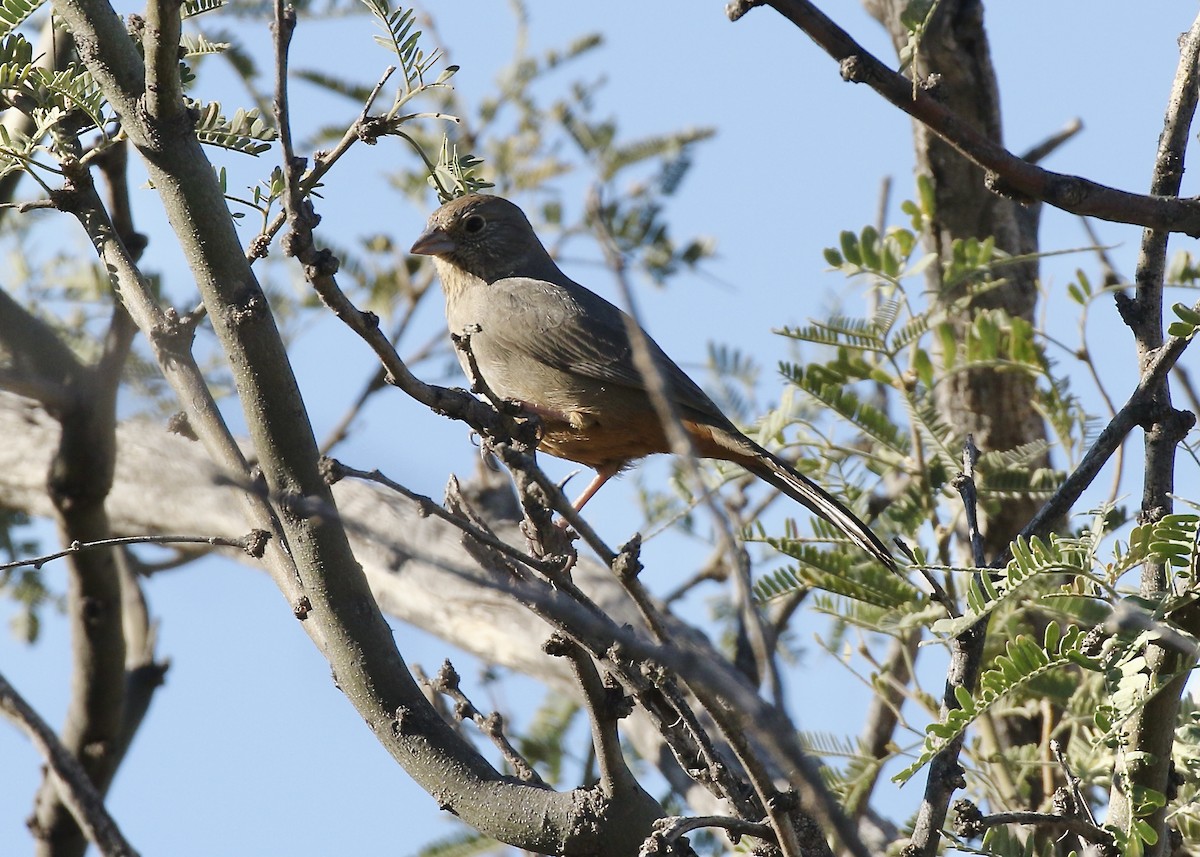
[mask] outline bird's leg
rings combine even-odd
[[[569,424],[570,420],[567,415],[559,411],[523,400],[518,399],[514,399],[513,402],[526,412],[540,418],[544,421],[550,421]]]
[[[597,475],[574,502],[573,507],[577,512],[581,511],[583,507],[607,481],[619,472],[619,468],[612,466],[602,467],[597,469]]]
[[[581,494],[572,504],[576,512],[580,512],[584,506],[606,482],[619,472],[620,466],[608,466],[597,469],[597,474]],[[570,526],[569,522],[564,518],[559,518],[557,525],[564,529]]]

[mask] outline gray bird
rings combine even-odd
[[[445,294],[448,325],[453,334],[471,330],[470,347],[480,375],[496,395],[515,401],[542,420],[544,432],[538,447],[550,454],[591,467],[598,474],[574,505],[580,509],[608,479],[647,454],[670,452],[669,443],[633,357],[625,312],[563,274],[542,244],[521,209],[497,196],[472,194],[447,203],[434,212],[410,252],[432,256]],[[650,337],[646,339],[683,426],[700,456],[734,462],[795,500],[842,531],[848,539],[895,572],[895,559],[877,536],[826,491],[744,435]]]

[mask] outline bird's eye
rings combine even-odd
[[[480,232],[486,224],[485,219],[479,215],[471,215],[465,219],[464,224],[465,231],[470,234],[475,234]]]

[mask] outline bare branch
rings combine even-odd
[[[1013,824],[1034,826],[1057,830],[1077,836],[1084,840],[1104,847],[1107,853],[1116,853],[1116,843],[1111,833],[1086,819],[1057,814],[1027,811],[1003,812],[985,815],[970,801],[962,800],[955,803],[955,828],[957,833],[967,838],[979,838],[989,828]]]
[[[238,548],[253,556],[256,552],[261,555],[262,540],[267,536],[261,530],[239,539],[216,537],[177,535],[150,535],[108,538],[87,542],[73,541],[70,546],[60,551],[29,558],[0,563],[0,570],[27,566],[38,568],[51,561],[87,550],[137,544],[204,544],[213,546],[232,547]]]
[[[565,657],[571,665],[583,694],[592,733],[592,744],[599,763],[601,784],[610,795],[622,789],[634,789],[640,787],[625,761],[617,725],[620,718],[630,713],[632,705],[616,684],[610,685],[602,679],[591,658],[583,647],[561,634],[554,634],[543,647],[549,655]]]
[[[730,817],[710,816],[682,817],[674,816],[661,819],[655,824],[655,831],[641,850],[641,857],[664,853],[676,853],[677,843],[680,838],[693,831],[704,828],[716,828],[726,830],[736,846],[741,836],[748,835],[770,842],[774,842],[774,835],[769,825]]]
[[[965,737],[961,733],[940,749],[929,764],[926,785],[909,845],[914,854],[933,855],[937,853],[943,827],[954,791],[965,786],[964,772],[958,761]],[[985,616],[950,640],[951,660],[942,697],[940,719],[944,722],[950,710],[960,708],[956,695],[959,688],[974,693],[982,666],[989,616]],[[962,497],[967,519],[977,578],[987,572],[982,536],[979,531],[976,504],[975,466],[980,452],[969,435],[963,446],[963,471],[953,480]]]
[[[415,502],[422,515],[435,515],[456,527],[475,540],[522,564],[543,574],[556,576],[563,571],[560,564],[551,563],[525,554],[469,521],[447,510],[428,497],[412,491],[387,477],[378,470],[364,471],[349,467],[333,459],[325,459],[327,470],[333,480],[348,476],[380,484]]]
[[[176,121],[183,116],[185,108],[179,66],[181,27],[180,0],[151,0],[147,5],[147,17],[142,33],[142,44],[146,60],[145,107],[150,118],[154,121],[165,123]]]
[[[869,782],[855,792],[855,801],[847,807],[848,813],[856,820],[861,818],[869,811],[871,794],[882,770],[882,762],[890,757],[896,728],[900,722],[900,708],[906,694],[906,690],[913,677],[913,668],[922,636],[920,630],[911,630],[893,639],[884,663],[875,670],[874,691],[865,717],[860,740],[865,752],[881,763],[873,767]]]
[[[1103,466],[1124,441],[1129,432],[1147,420],[1154,405],[1162,379],[1166,377],[1191,342],[1190,338],[1169,336],[1165,344],[1148,355],[1137,386],[1122,407],[1100,433],[1076,468],[1066,478],[1055,493],[1021,531],[1021,537],[1044,536],[1049,530],[1051,523],[1066,514],[1096,477]],[[1000,567],[1012,557],[1007,551],[994,560],[993,567]],[[1200,313],[1200,300],[1191,309]]]
[[[105,807],[103,798],[75,756],[63,746],[54,732],[28,703],[24,700],[4,677],[0,674],[0,709],[30,738],[52,773],[52,781],[59,795],[90,842],[94,843],[105,857],[137,857],[137,852],[125,838]]]
[[[867,84],[889,102],[925,125],[962,155],[986,171],[986,185],[996,193],[1028,202],[1041,201],[1067,212],[1200,237],[1200,201],[1167,196],[1141,195],[1115,189],[1080,177],[1048,171],[1018,157],[954,113],[933,94],[887,66],[857,43],[852,37],[807,0],[732,0],[727,7],[728,16],[735,21],[750,9],[762,5],[772,6],[839,62],[842,78],[850,82]]]
[[[447,658],[430,684],[432,689],[449,697],[454,703],[454,713],[460,719],[473,721],[483,734],[487,736],[500,751],[502,756],[521,780],[532,785],[548,787],[537,772],[520,754],[504,734],[503,718],[497,711],[485,716],[469,699],[462,690],[458,673]]]

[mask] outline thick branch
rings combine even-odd
[[[180,0],[151,0],[147,5],[147,20],[142,35],[142,43],[146,59],[145,108],[150,119],[159,122],[177,122],[186,115],[183,101],[179,65],[179,48],[181,32]]]
[[[104,794],[117,767],[124,721],[125,653],[121,584],[111,549],[71,554],[68,563],[68,611],[71,627],[72,657],[72,691],[62,735],[63,745],[79,759],[99,793]],[[68,381],[69,401],[58,416],[62,429],[58,449],[46,479],[62,541],[69,543],[102,540],[112,535],[104,503],[112,485],[116,454],[116,403],[119,380],[136,331],[122,307],[116,306],[96,364],[77,370]],[[32,829],[39,840],[39,853],[57,855],[82,854],[86,847],[84,835],[50,776],[38,792]]]

